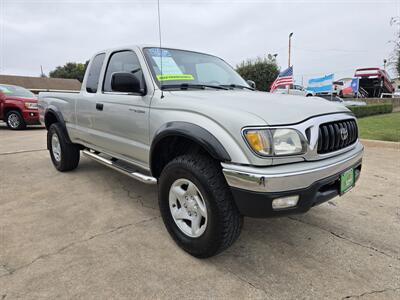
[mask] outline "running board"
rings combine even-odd
[[[116,161],[110,160],[99,155],[87,149],[83,149],[83,154],[92,159],[102,164],[120,172],[141,182],[148,184],[157,184],[157,179],[153,177],[145,175],[139,172],[135,171],[134,172],[135,167],[125,162],[121,162],[117,160]]]

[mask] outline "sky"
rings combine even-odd
[[[268,53],[277,54],[277,61],[282,70],[288,66],[288,35],[292,31],[292,61],[296,83],[306,83],[309,78],[334,73],[336,79],[353,76],[355,68],[366,67],[383,67],[383,61],[391,56],[394,46],[392,42],[400,25],[390,25],[391,17],[400,16],[400,1],[370,0],[319,0],[294,0],[290,1],[256,0],[160,0],[162,45],[209,53],[221,57],[234,67],[243,60],[266,56]],[[157,9],[157,1],[153,0],[16,0],[0,0],[0,74],[39,76],[41,65],[46,74],[54,68],[67,62],[84,62],[99,50],[132,44],[159,44]],[[388,67],[389,73],[395,75]]]

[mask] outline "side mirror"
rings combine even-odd
[[[112,74],[111,79],[111,87],[112,91],[118,92],[133,93],[143,95],[145,90],[141,88],[140,80],[133,74],[128,72],[117,72]]]
[[[245,81],[249,84],[249,86],[253,88],[254,89],[256,89],[256,83],[255,82],[251,80],[250,80]]]

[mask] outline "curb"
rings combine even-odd
[[[365,146],[367,147],[382,148],[398,150],[400,150],[400,142],[382,141],[378,140],[360,139],[361,143]]]

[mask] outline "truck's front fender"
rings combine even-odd
[[[219,142],[215,136],[205,129],[195,124],[187,122],[178,121],[174,122],[169,122],[160,127],[155,134],[154,138],[151,145],[150,152],[150,160],[151,162],[154,155],[154,150],[159,142],[163,139],[170,136],[177,136],[184,137],[198,144],[202,147],[214,158],[221,161],[230,161],[231,159],[228,153],[225,149],[223,145]]]

